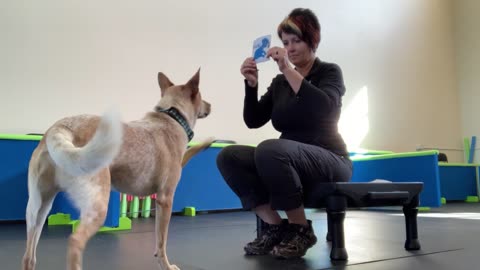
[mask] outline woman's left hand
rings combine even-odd
[[[269,49],[267,53],[267,57],[271,57],[277,64],[279,68],[279,70],[283,73],[285,69],[290,68],[290,65],[286,49],[279,47],[273,47]]]

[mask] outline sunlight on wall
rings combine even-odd
[[[347,145],[349,151],[355,151],[359,150],[361,144],[365,138],[369,131],[368,104],[368,90],[366,86],[363,86],[358,92],[348,106],[344,106],[338,126],[339,126],[339,131],[342,135]]]

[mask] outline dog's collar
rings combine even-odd
[[[182,127],[186,133],[188,137],[188,141],[191,141],[194,135],[193,131],[190,127],[185,118],[175,107],[171,107],[167,109],[161,109],[163,108],[157,106],[155,109],[156,112],[166,113],[168,115],[178,122]]]

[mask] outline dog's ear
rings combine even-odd
[[[166,75],[161,72],[159,72],[158,75],[158,81],[161,91],[161,95],[163,96],[166,89],[174,85],[168,78]]]
[[[200,71],[200,67],[198,70],[193,76],[186,84],[187,88],[192,90],[192,97],[194,97],[199,91],[199,87]]]

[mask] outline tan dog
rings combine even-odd
[[[45,220],[51,208],[55,195],[60,191],[66,191],[81,213],[80,224],[75,232],[69,237],[67,259],[67,270],[82,270],[82,255],[87,242],[103,224],[106,216],[111,185],[121,192],[139,196],[157,193],[156,222],[156,255],[160,270],[179,269],[174,265],[170,265],[166,252],[166,244],[174,193],[181,174],[182,167],[193,155],[209,145],[211,140],[191,148],[187,152],[188,134],[194,136],[189,127],[194,127],[197,118],[205,118],[210,112],[210,104],[202,100],[199,90],[199,71],[184,85],[175,85],[162,73],[157,74],[162,96],[154,111],[146,114],[143,119],[123,124],[115,113],[108,113],[102,117],[86,115],[76,116],[62,119],[49,128],[33,153],[30,161],[28,179],[29,198],[26,217],[27,223],[27,237],[26,250],[23,260],[23,270],[35,270],[36,258],[36,249]],[[174,112],[165,110],[170,108],[175,108]]]

